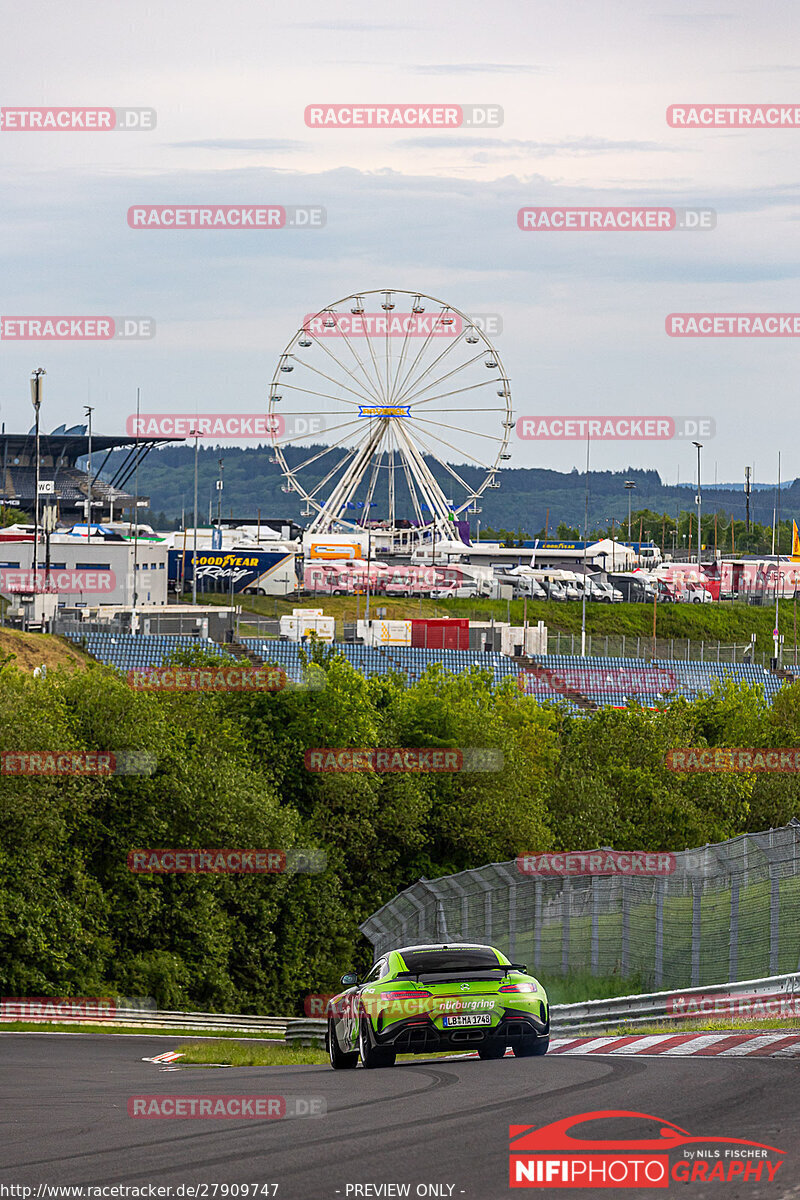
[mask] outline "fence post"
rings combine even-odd
[[[739,879],[731,879],[730,924],[729,959],[729,982],[736,982],[738,975],[738,939],[739,917]]]
[[[699,987],[700,979],[701,928],[701,898],[702,894],[700,881],[695,878],[692,882],[692,923],[691,946],[691,987]]]
[[[629,882],[627,876],[620,876],[621,892],[621,945],[620,968],[623,977],[627,976],[630,971],[630,911]]]
[[[780,881],[778,872],[775,864],[770,861],[769,866],[770,894],[770,974],[778,974],[779,948],[779,916],[780,900],[779,887]]]
[[[574,657],[574,633],[570,635],[571,639],[570,646],[571,646],[570,651],[570,655]]]
[[[571,880],[566,876],[562,883],[562,974],[567,975],[569,970],[570,936],[571,894]]]
[[[637,636],[636,657],[639,658],[640,656],[640,636]]]
[[[599,972],[599,920],[600,898],[600,877],[593,874],[591,882],[592,895],[591,900],[591,973],[596,976]]]
[[[661,988],[663,979],[663,919],[665,884],[662,877],[656,880],[655,889],[655,937],[654,960],[654,986],[657,991]]]
[[[625,636],[626,636],[623,632],[622,639],[622,646],[621,657],[625,658]]]
[[[538,969],[541,965],[541,935],[542,913],[542,890],[543,886],[541,880],[536,880],[534,888],[534,966]]]

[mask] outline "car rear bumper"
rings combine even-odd
[[[376,1046],[394,1050],[398,1053],[431,1053],[479,1048],[488,1044],[512,1046],[516,1043],[540,1040],[549,1038],[549,1020],[543,1022],[524,1012],[508,1009],[502,1019],[495,1027],[464,1027],[440,1030],[429,1017],[422,1020],[418,1018],[397,1022],[380,1032],[373,1030],[373,1038]]]

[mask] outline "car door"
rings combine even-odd
[[[372,1002],[376,992],[375,988],[387,963],[385,956],[374,964],[363,981],[354,988],[347,1007],[343,1025],[345,1043],[351,1047],[356,1043],[362,1007],[369,1013],[374,1006]]]

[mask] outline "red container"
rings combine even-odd
[[[419,648],[469,650],[469,619],[455,619],[440,618],[411,620],[411,646]]]

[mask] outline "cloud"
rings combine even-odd
[[[231,139],[220,138],[170,143],[170,148],[183,149],[201,149],[235,151],[251,153],[261,152],[268,153],[293,153],[307,148],[307,143],[285,139]]]
[[[528,157],[543,158],[561,156],[583,157],[593,155],[616,153],[660,152],[673,153],[684,152],[685,147],[652,141],[616,140],[589,136],[548,141],[538,141],[519,139],[506,139],[478,136],[445,135],[434,138],[416,137],[399,140],[396,144],[403,147],[432,149],[451,148],[482,151],[482,157],[475,157],[472,161],[488,161],[489,157]]]
[[[366,33],[379,32],[393,32],[406,31],[415,27],[407,23],[401,24],[377,24],[362,22],[354,20],[344,20],[338,19],[334,21],[322,21],[298,22],[285,25],[282,28],[289,28],[315,30],[334,32],[362,32]]]
[[[411,68],[417,74],[443,75],[458,74],[535,74],[543,73],[549,69],[542,66],[531,64],[485,63],[461,63],[459,64],[422,64],[416,65]]]

